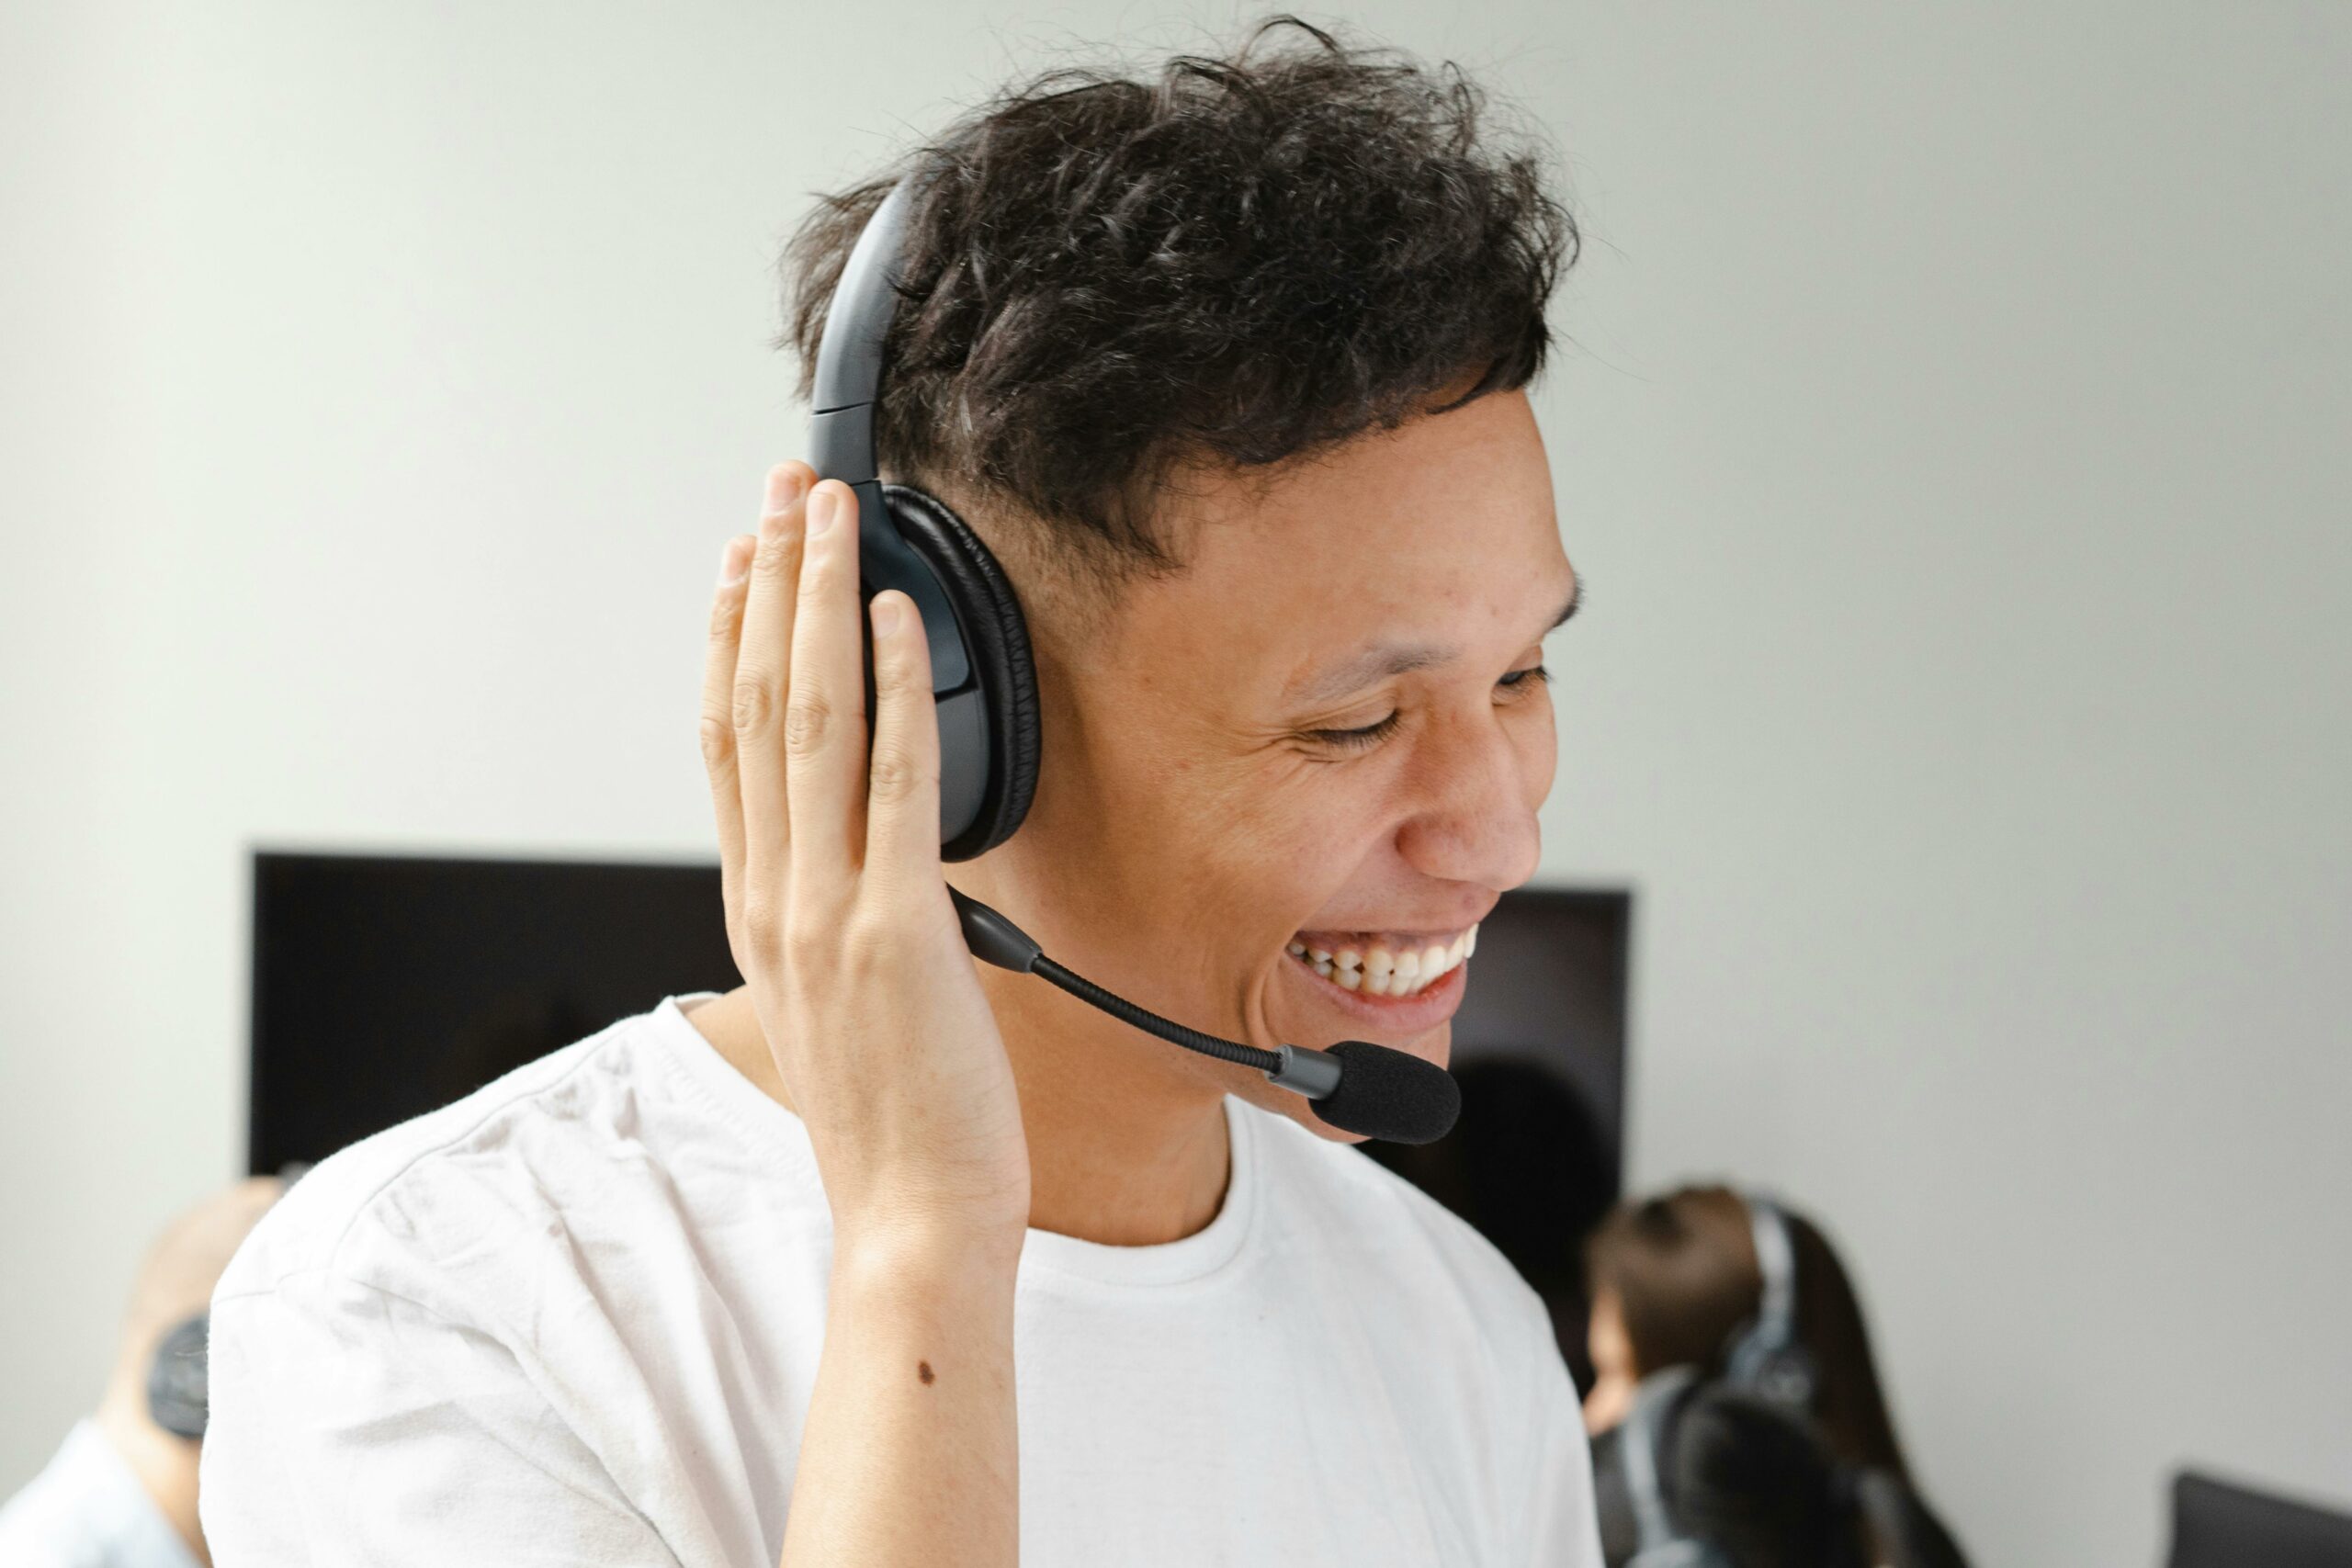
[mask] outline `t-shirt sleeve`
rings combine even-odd
[[[1528,1451],[1533,1466],[1529,1494],[1534,1501],[1529,1551],[1522,1560],[1528,1568],[1603,1568],[1595,1512],[1592,1467],[1580,1406],[1573,1382],[1546,1333],[1541,1369],[1532,1380],[1535,1394]]]
[[[331,1562],[362,1568],[530,1568],[543,1564],[675,1565],[675,1557],[496,1339],[400,1297],[322,1269],[288,1275],[266,1291],[215,1298],[209,1325],[209,1418],[201,1459],[200,1513],[213,1559],[222,1568],[276,1568]]]

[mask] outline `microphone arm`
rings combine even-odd
[[[949,887],[967,942],[977,958],[1013,972],[1035,975],[1084,1002],[1159,1039],[1201,1055],[1260,1070],[1275,1085],[1319,1100],[1331,1096],[1342,1079],[1342,1063],[1329,1053],[1286,1044],[1272,1052],[1190,1029],[1104,989],[1045,955],[1038,944],[1000,912]]]

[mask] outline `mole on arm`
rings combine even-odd
[[[935,1373],[927,1359],[918,1362],[918,1371],[921,1381],[927,1385],[935,1382]]]

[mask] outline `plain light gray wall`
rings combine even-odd
[[[2164,1473],[2185,1459],[2352,1498],[2347,1012],[2352,1007],[2347,247],[2352,249],[2352,12],[2330,3],[1448,6],[1385,0],[1353,19],[1521,97],[1562,148],[1591,243],[1557,314],[1570,343],[1540,397],[1589,612],[1557,644],[1564,767],[1547,818],[1546,874],[1639,886],[1634,1174],[1742,1173],[1818,1208],[1858,1263],[1917,1466],[1986,1564],[2154,1563]],[[1191,44],[1235,13],[1100,3],[967,7],[39,4],[0,11],[0,493],[4,767],[0,779],[0,1488],[20,1483],[96,1391],[134,1258],[155,1225],[240,1164],[245,847],[254,840],[671,855],[709,852],[692,725],[702,604],[720,540],[750,521],[763,467],[797,448],[766,267],[808,189],[849,177],[1007,73],[1091,37]]]

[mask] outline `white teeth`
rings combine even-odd
[[[1431,943],[1397,953],[1382,946],[1328,949],[1295,941],[1285,945],[1287,953],[1343,988],[1372,996],[1405,996],[1428,988],[1476,953],[1477,928],[1474,925],[1449,944]]]

